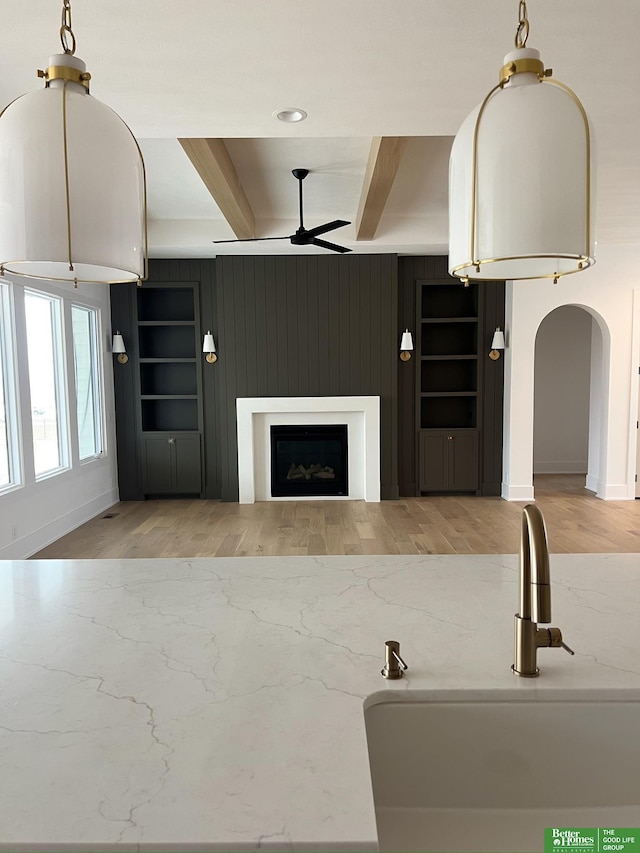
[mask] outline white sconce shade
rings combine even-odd
[[[204,336],[202,351],[207,354],[206,357],[207,362],[214,363],[217,359],[215,343],[213,336],[209,330]]]
[[[547,75],[537,50],[521,47],[507,54],[500,76],[502,81],[466,119],[455,139],[451,152],[449,179],[449,271],[453,276],[478,280],[558,278],[587,268],[594,263],[594,162],[590,123],[582,105],[572,90]]]
[[[72,282],[80,281],[105,283],[128,282],[146,279],[146,195],[144,166],[140,149],[131,132],[117,114],[89,94],[85,63],[70,54],[50,56],[45,88],[25,95],[12,102],[0,116],[0,264],[8,274]]]
[[[491,348],[489,354],[489,358],[494,361],[500,358],[501,351],[505,349],[505,339],[503,331],[498,327],[495,331],[492,339]]]
[[[123,364],[127,362],[128,358],[124,341],[122,334],[118,331],[116,331],[113,336],[112,347],[112,352],[118,356],[118,361]]]
[[[494,350],[505,350],[505,341],[504,332],[497,328],[493,336],[491,347]]]
[[[405,330],[405,331],[402,335],[400,347],[401,351],[412,351],[414,348],[413,344],[412,335],[409,330]]]
[[[400,346],[400,356],[401,360],[406,361],[410,360],[411,356],[411,352],[414,349],[412,335],[410,331],[407,328],[402,334]]]

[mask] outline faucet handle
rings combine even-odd
[[[559,628],[551,627],[553,628],[537,628],[537,638],[536,643],[538,647],[562,648],[570,654],[575,656],[575,652],[563,641],[562,633]]]
[[[381,671],[383,677],[389,679],[397,679],[401,678],[403,674],[402,670],[406,670],[409,668],[400,655],[400,645],[398,641],[385,641],[385,665]]]

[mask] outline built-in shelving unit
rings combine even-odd
[[[197,284],[155,284],[139,288],[136,295],[137,325],[139,412],[141,479],[144,495],[200,494],[202,487],[202,429],[201,374],[198,356],[200,334]]]
[[[479,487],[478,442],[479,406],[479,336],[480,320],[478,285],[465,287],[458,282],[429,282],[418,282],[417,316],[419,363],[417,367],[417,395],[419,486],[420,492],[477,491]]]

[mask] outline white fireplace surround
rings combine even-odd
[[[271,452],[270,425],[313,425],[346,424],[348,433],[348,496],[296,497],[295,500],[364,500],[370,502],[380,502],[380,398],[376,396],[340,396],[328,397],[237,398],[237,416],[239,503],[253,503],[257,501],[292,500],[287,497],[272,497],[271,492]]]

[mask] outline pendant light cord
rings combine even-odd
[[[63,50],[65,54],[74,56],[76,48],[76,40],[72,30],[71,9],[70,0],[63,0],[63,4],[61,20],[60,34],[60,38]]]
[[[515,44],[516,48],[520,49],[525,47],[529,34],[529,21],[527,15],[527,7],[526,0],[519,0],[519,22],[515,37]]]

